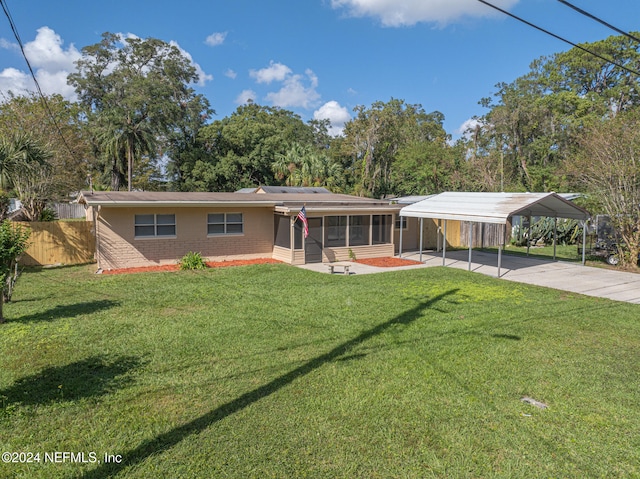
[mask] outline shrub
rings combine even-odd
[[[57,218],[56,212],[52,208],[46,207],[41,212],[39,216],[38,221],[42,222],[46,222],[55,221]]]
[[[9,301],[16,281],[18,276],[17,262],[29,245],[28,241],[31,231],[29,228],[25,228],[20,225],[16,225],[5,219],[0,225],[0,285],[1,289],[0,294],[0,323],[4,322],[2,306],[5,301]]]
[[[547,245],[553,244],[554,230],[554,223],[553,218],[546,217],[534,223],[530,230],[525,229],[521,230],[522,226],[520,225],[514,228],[513,232],[512,243],[518,246],[523,246],[527,244],[527,234],[531,235],[531,245],[535,244],[540,241]],[[579,221],[572,219],[558,219],[557,224],[557,244],[564,245],[569,245],[576,244],[582,239],[582,227]]]
[[[201,270],[206,268],[206,264],[200,252],[189,252],[179,260],[179,265],[181,270]]]

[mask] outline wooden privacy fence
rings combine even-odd
[[[504,224],[479,223],[473,222],[475,223],[471,223],[473,230],[473,248],[498,247],[502,240]],[[469,247],[469,227],[470,223],[466,221],[462,221],[460,225],[460,233],[459,235],[461,247]],[[510,237],[510,226],[507,224],[506,235],[507,233],[506,241],[508,244]]]
[[[95,247],[95,236],[93,230],[93,222],[79,221],[68,222],[54,221],[52,222],[19,222],[18,224],[31,229],[31,234],[29,240],[30,245],[20,261],[22,265],[34,266],[43,265],[67,265],[88,263],[94,261]]]

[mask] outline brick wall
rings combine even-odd
[[[189,251],[200,252],[206,259],[214,261],[271,257],[273,249],[273,208],[232,208],[228,209],[191,207],[153,208],[116,208],[102,207],[97,226],[99,237],[97,246],[98,266],[103,269],[111,269],[164,264],[174,264]],[[176,214],[176,238],[135,238],[134,229],[134,218],[136,214]],[[211,213],[243,213],[244,230],[243,234],[211,236],[207,236],[207,216]]]

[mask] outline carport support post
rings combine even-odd
[[[500,278],[501,276],[501,266],[502,254],[502,250],[506,241],[506,223],[505,223],[502,228],[502,237],[500,241],[499,240],[498,256],[498,260],[497,277]]]
[[[531,223],[532,219],[530,215],[528,217],[528,222],[527,241],[527,258],[529,255],[531,239],[531,233],[532,227]]]
[[[423,219],[425,219],[421,217],[420,220],[420,246],[419,261],[422,262],[423,241]]]
[[[556,258],[557,236],[557,217],[554,217],[554,228],[553,247],[553,259],[555,262]]]
[[[472,251],[473,235],[473,225],[475,225],[471,222],[469,222],[469,244],[468,265],[468,271],[471,271]]]
[[[399,215],[398,214],[400,224],[399,243],[399,257],[402,258],[402,254],[403,236],[403,227],[402,229],[403,221],[403,217]]]
[[[445,266],[446,260],[446,245],[447,225],[447,221],[448,220],[444,219],[443,239],[443,246],[442,250],[443,254],[442,256],[443,260],[443,266]]]
[[[295,264],[295,221],[296,217],[292,216],[290,216],[290,230],[289,235],[290,233],[291,260],[291,264]],[[304,246],[304,241],[303,243],[303,248]],[[306,259],[305,257],[305,261],[306,263]]]
[[[587,221],[589,220],[584,220],[583,223],[583,235],[582,256],[582,265],[584,266],[586,263],[586,241]]]

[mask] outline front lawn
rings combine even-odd
[[[81,477],[174,478],[337,478],[524,477],[531,478],[640,477],[640,360],[640,306],[518,284],[449,268],[432,268],[352,276],[320,274],[284,265],[257,265],[192,272],[152,273],[107,276],[91,274],[95,266],[25,272],[5,312],[8,322],[0,327],[0,448],[18,461],[38,456],[40,462],[0,464],[0,477],[33,478]],[[549,406],[544,410],[520,400],[529,397]]]

